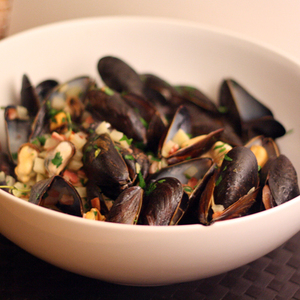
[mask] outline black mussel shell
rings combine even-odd
[[[82,217],[83,213],[82,201],[78,193],[74,187],[61,176],[55,176],[38,182],[32,187],[30,195],[29,202],[64,213],[80,217]]]
[[[136,224],[139,216],[142,204],[143,196],[143,189],[138,186],[134,186],[128,188],[121,193],[114,202],[114,203],[110,210],[106,219],[106,221],[111,222],[129,224]]]
[[[131,182],[127,166],[121,155],[115,147],[113,142],[108,134],[93,135],[83,148],[84,158],[84,169],[89,179],[95,184],[100,187],[104,194],[114,199],[118,196],[121,191],[128,187]]]
[[[220,172],[216,181],[216,185],[214,191],[214,200],[216,204],[220,204],[227,208],[239,199],[245,195],[252,189],[256,189],[259,183],[258,170],[258,166],[257,161],[255,156],[251,150],[245,147],[235,147],[227,153],[220,168]]]
[[[167,177],[150,183],[146,188],[144,202],[145,200],[145,207],[142,211],[142,216],[143,224],[148,225],[169,225],[181,202],[184,195],[186,195],[183,190],[181,182],[175,178]]]
[[[111,56],[105,56],[99,60],[97,67],[100,75],[103,81],[107,86],[116,91],[120,93],[125,92],[131,92],[138,95],[143,95],[144,84],[141,80],[139,76],[133,68],[119,58]]]

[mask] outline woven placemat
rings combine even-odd
[[[228,300],[243,299],[247,300],[254,299],[268,300],[273,299],[283,300],[292,299],[300,299],[300,232],[283,245],[267,255],[251,263],[229,272],[209,278],[191,282],[158,287],[138,287],[120,286],[81,276],[59,269],[29,254],[0,235],[0,300],[63,299],[79,299],[96,300],[100,299],[119,300],[135,299],[152,300],[168,299],[205,300],[223,299]]]

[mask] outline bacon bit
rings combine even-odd
[[[92,116],[88,116],[84,121],[86,123],[90,124],[94,123],[94,120]]]
[[[171,155],[176,152],[179,148],[179,145],[178,144],[174,144],[170,150],[168,154]]]
[[[77,184],[79,182],[79,178],[77,174],[71,171],[67,170],[65,170],[63,174],[64,179],[71,182],[73,184]]]
[[[198,180],[196,179],[198,178],[192,177],[188,180],[187,186],[188,186],[194,189],[197,184]]]
[[[18,117],[17,112],[18,111],[14,108],[11,108],[7,109],[7,115],[9,120],[13,120],[17,118]]]
[[[54,140],[55,139],[59,141],[63,141],[67,139],[66,138],[65,136],[54,131],[55,132],[52,132],[51,136]]]
[[[96,198],[91,199],[91,206],[94,208],[98,209],[100,212],[100,201],[99,197],[94,197]]]
[[[219,211],[214,213],[213,212],[212,218],[214,219],[221,216],[223,213],[223,211]]]
[[[77,173],[78,177],[81,178],[85,178],[86,176],[85,172],[82,170],[78,170]]]

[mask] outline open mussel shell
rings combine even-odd
[[[87,93],[90,89],[94,88],[96,84],[94,80],[88,76],[81,76],[72,79],[55,87],[47,97],[48,104],[51,108],[57,110],[62,109],[66,112],[69,113],[73,121],[77,122],[80,118],[84,109],[84,101]]]
[[[242,136],[244,130],[249,131],[253,125],[258,128],[254,129],[257,135],[262,134],[264,127],[268,125],[265,124],[261,126],[255,124],[260,124],[260,120],[266,118],[269,120],[274,120],[271,110],[264,105],[250,94],[247,90],[234,80],[232,79],[225,79],[221,85],[219,96],[219,105],[224,109],[223,116],[226,122],[229,123],[239,136]],[[274,122],[272,122],[270,126],[270,123],[267,128],[269,132],[264,136],[276,137],[282,135],[282,126],[276,126],[276,129],[273,131],[272,127],[275,127]],[[260,129],[260,133],[256,132]],[[250,138],[254,136],[253,134]]]
[[[59,85],[59,83],[57,80],[53,79],[46,79],[37,84],[35,88],[37,94],[41,103],[45,100],[55,87]]]
[[[203,177],[212,165],[212,160],[209,158],[196,158],[184,161],[179,163],[171,165],[161,169],[148,177],[147,182],[155,181],[167,177],[172,177],[176,178],[183,184],[187,184],[189,180],[193,177],[197,179],[197,181],[203,178]]]
[[[82,202],[80,197],[78,193],[74,187],[61,176],[55,176],[38,182],[32,187],[30,195],[29,202],[64,213],[80,217],[82,217],[83,213]]]
[[[20,118],[18,111],[18,109],[23,107],[17,106],[6,106],[4,116],[5,120],[7,144],[9,149],[9,152],[14,163],[17,163],[17,154],[19,149],[22,144],[27,143],[30,135],[31,129],[31,122],[29,118],[25,116],[24,118]]]
[[[44,165],[49,177],[56,175],[58,175],[63,171],[70,161],[75,154],[76,150],[74,144],[69,141],[60,141],[56,147],[48,151],[47,151],[44,162]]]
[[[109,122],[113,127],[122,132],[129,138],[133,138],[135,142],[136,141],[146,143],[146,128],[141,120],[141,116],[125,101],[119,93],[111,90],[108,93],[106,89],[94,89],[89,92],[87,96],[87,103],[88,109],[100,119],[104,121]]]
[[[152,182],[147,186],[144,199],[144,208],[142,208],[141,217],[143,224],[148,225],[170,225],[177,224],[179,220],[176,214],[181,205],[186,206],[189,199],[188,195],[184,192],[183,187],[181,183],[178,179],[171,177],[166,177],[153,182]],[[181,216],[183,214],[178,214]],[[173,218],[176,217],[176,220]]]
[[[285,155],[281,154],[276,158],[271,161],[268,167],[268,173],[265,185],[263,189],[263,202],[266,209],[279,205],[288,201],[298,196],[299,194],[299,188],[297,174],[295,169],[291,162]]]
[[[158,152],[159,156],[166,157],[170,156],[169,155],[168,153],[164,153],[164,148],[167,143],[172,140],[175,135],[180,129],[187,134],[190,134],[192,126],[189,112],[185,106],[180,106],[177,110],[169,127],[165,134],[162,137],[159,146]]]
[[[115,199],[121,191],[128,187],[131,183],[130,175],[126,164],[120,153],[119,153],[109,135],[106,133],[104,134],[91,136],[90,138],[83,148],[84,157],[83,161],[84,165],[83,167],[90,181],[100,187],[104,194],[109,197]]]
[[[112,89],[120,93],[125,92],[130,92],[139,95],[143,95],[144,84],[139,77],[135,70],[124,61],[119,58],[111,56],[105,56],[100,59],[97,66],[99,74],[100,74],[101,78],[106,85]]]
[[[128,188],[121,193],[114,202],[114,203],[110,210],[106,219],[106,221],[111,222],[129,224],[136,224],[138,220],[143,200],[143,189],[138,186],[134,186]]]

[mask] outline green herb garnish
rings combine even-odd
[[[148,128],[148,124],[146,120],[144,118],[140,117],[140,120],[143,125],[147,130]]]
[[[128,160],[135,160],[135,158],[131,155],[125,155],[124,158]]]
[[[220,175],[215,184],[215,186],[218,186],[222,180],[222,176]]]
[[[151,193],[155,190],[157,186],[155,182],[151,182],[147,188],[146,188],[145,192],[146,196],[149,196],[150,194]]]
[[[183,189],[185,192],[189,193],[193,192],[193,189],[192,188],[188,186],[184,186]]]
[[[144,189],[145,189],[146,185],[145,181],[140,171],[138,174],[139,186]]]
[[[226,154],[225,153],[224,160],[230,161],[234,160],[231,158]]]
[[[130,139],[128,139],[128,138],[124,133],[123,136],[119,141],[126,141],[129,146],[130,146],[133,140],[132,138]]]
[[[57,168],[61,165],[63,160],[61,155],[60,152],[57,152],[55,155],[55,156],[51,161]]]
[[[218,109],[219,112],[223,114],[227,113],[229,111],[228,107],[224,106],[219,106]]]

